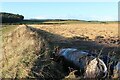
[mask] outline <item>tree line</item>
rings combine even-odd
[[[0,18],[2,19],[2,23],[14,23],[18,22],[23,21],[24,17],[23,15],[15,14],[3,12],[0,13]]]

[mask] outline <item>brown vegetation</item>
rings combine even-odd
[[[24,26],[26,25],[22,25],[17,27],[15,27],[17,28],[8,34],[9,35],[4,36],[3,43],[3,58],[1,62],[0,63],[2,66],[2,78],[54,78],[61,78],[63,75],[61,73],[62,70],[58,70],[61,68],[57,67],[55,70],[56,66],[60,66],[58,64],[50,60],[50,57],[49,46],[42,36],[40,35],[38,30],[30,27]],[[60,73],[59,77],[55,74],[57,74]]]
[[[52,41],[54,45],[55,41],[56,43],[60,44],[60,47],[62,44],[62,47],[76,47],[80,49],[82,48],[83,50],[83,48],[88,49],[95,49],[93,50],[104,48],[108,48],[103,50],[103,51],[106,50],[107,54],[109,50],[111,52],[115,51],[115,53],[119,53],[119,45],[120,41],[118,37],[118,24],[116,23],[111,23],[107,24],[101,23],[103,24],[99,24],[93,23],[95,24],[86,23],[82,23],[80,24],[66,24],[50,25],[28,25],[45,31],[49,32],[47,33],[55,34],[53,35],[49,35],[51,36],[47,37],[51,43]],[[53,36],[56,35],[58,36]]]
[[[57,53],[59,49],[56,48],[60,48],[71,47],[76,48],[82,50],[89,50],[96,53],[104,47],[102,54],[111,54],[108,56],[114,56],[115,54],[117,60],[119,60],[119,49],[120,51],[118,44],[119,46],[118,29],[118,25],[114,23],[112,24],[92,24],[86,23],[82,24],[62,24],[44,25],[27,25],[29,26],[22,25],[18,27],[14,30],[8,34],[3,36],[3,48],[4,52],[3,57],[3,63],[2,68],[3,78],[50,78],[59,78],[61,79],[65,77],[68,73],[64,71],[63,70],[63,66],[51,60],[51,56],[53,57],[52,53]],[[72,76],[75,77],[75,75]],[[56,49],[58,50],[53,50]]]

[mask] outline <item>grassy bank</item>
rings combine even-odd
[[[38,78],[42,79],[49,78],[63,78],[64,76],[64,74],[62,72],[62,68],[55,62],[51,60],[50,59],[51,49],[49,48],[49,44],[47,42],[41,35],[40,31],[36,29],[31,27],[27,27],[23,25],[21,26],[15,26],[11,25],[13,26],[4,26],[2,32],[3,30],[3,47],[2,47],[4,52],[3,53],[3,58],[1,62],[0,60],[0,65],[2,65],[2,78],[11,78],[15,79],[16,78],[20,79],[21,78]],[[57,75],[58,74],[60,75]]]

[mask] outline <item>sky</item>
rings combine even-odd
[[[90,20],[107,21],[114,21],[118,20],[118,3],[114,2],[2,2],[1,5],[1,12],[6,12],[18,14],[24,15],[25,19],[71,19],[86,20]]]

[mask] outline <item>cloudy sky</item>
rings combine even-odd
[[[6,12],[20,14],[25,16],[25,19],[72,19],[87,20],[91,20],[108,21],[114,21],[118,20],[118,3],[116,2],[2,2],[1,5],[1,10],[2,12]]]

